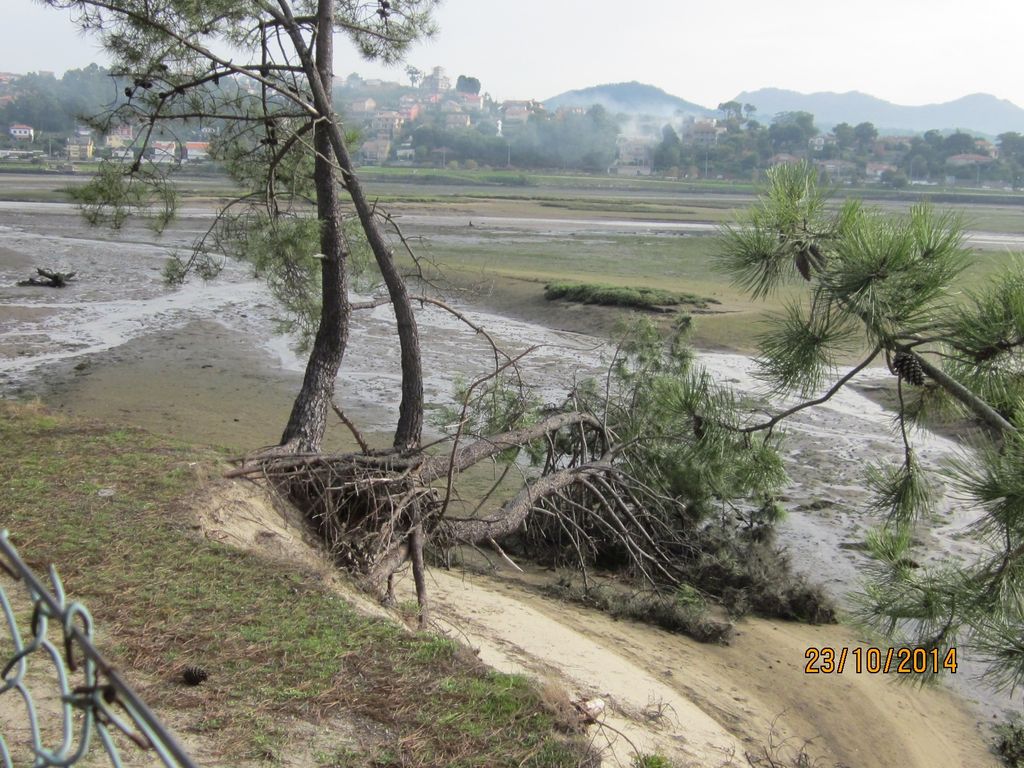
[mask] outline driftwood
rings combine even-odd
[[[56,288],[61,288],[66,287],[67,283],[75,278],[76,272],[58,272],[37,268],[38,277],[32,277],[17,284],[20,286],[36,286]]]

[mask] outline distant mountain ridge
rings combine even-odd
[[[844,93],[822,92],[807,94],[775,88],[741,92],[734,100],[757,107],[753,117],[763,123],[769,123],[776,113],[791,111],[805,111],[813,114],[818,127],[826,130],[843,121],[853,125],[870,121],[882,132],[921,132],[933,129],[943,130],[962,129],[992,136],[1011,131],[1024,132],[1024,110],[1011,102],[988,94],[976,93],[946,103],[917,106],[898,105],[861,92],[853,91]],[[667,118],[679,115],[718,116],[717,111],[668,93],[654,86],[634,81],[600,85],[569,91],[547,99],[543,105],[552,111],[560,107],[588,107],[599,103],[613,113],[641,114]]]
[[[917,106],[898,105],[857,91],[844,93],[826,92],[803,94],[794,91],[772,88],[766,88],[753,91],[740,93],[735,100],[745,104],[753,104],[757,109],[755,117],[767,123],[776,113],[790,111],[805,111],[814,114],[816,125],[826,129],[844,121],[852,125],[862,122],[871,122],[881,130],[907,130],[920,132],[932,129],[945,130],[960,128],[992,135],[1012,131],[1024,132],[1024,110],[1011,102],[988,94],[976,93],[946,103]]]
[[[581,107],[588,108],[598,103],[613,114],[624,113],[635,115],[651,115],[661,117],[672,117],[678,114],[713,115],[714,111],[666,92],[654,86],[633,81],[613,84],[605,84],[566,92],[550,98],[543,102],[546,109],[553,110],[563,107]]]

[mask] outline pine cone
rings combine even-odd
[[[924,372],[916,356],[908,352],[899,352],[894,356],[892,367],[895,374],[905,381],[916,386],[920,386],[924,384]]]
[[[825,264],[825,258],[824,254],[816,243],[809,243],[797,242],[798,250],[794,258],[794,263],[798,271],[805,281],[811,280],[812,272],[821,272]]]
[[[208,672],[200,666],[190,666],[183,669],[182,678],[185,684],[192,686],[196,686],[207,680],[209,676]]]
[[[807,248],[801,248],[794,258],[795,265],[798,271],[805,281],[810,281],[811,277],[811,267],[810,250]]]

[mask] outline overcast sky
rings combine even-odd
[[[604,83],[635,80],[657,86],[677,96],[712,108],[744,91],[771,86],[806,92],[859,90],[899,104],[915,105],[947,101],[975,92],[988,92],[1024,107],[1024,79],[1021,75],[1019,38],[1024,25],[1024,3],[1019,0],[864,0],[728,0],[617,2],[610,0],[445,0],[438,13],[440,35],[410,52],[408,62],[424,70],[440,64],[453,79],[460,73],[480,78],[483,89],[497,99],[545,99],[565,91]],[[32,0],[2,0],[4,13],[0,33],[0,71],[21,72],[75,68],[104,59],[95,42],[75,31],[67,13],[44,8]],[[388,70],[365,63],[349,47],[338,45],[335,72],[342,76],[352,72],[404,81],[404,66]]]

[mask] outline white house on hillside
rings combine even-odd
[[[430,73],[422,78],[419,88],[424,91],[437,94],[451,90],[451,80],[445,73],[444,69],[439,66],[435,66]]]
[[[22,124],[14,124],[10,126],[9,131],[10,136],[17,140],[21,140],[34,141],[34,129],[30,126]]]

